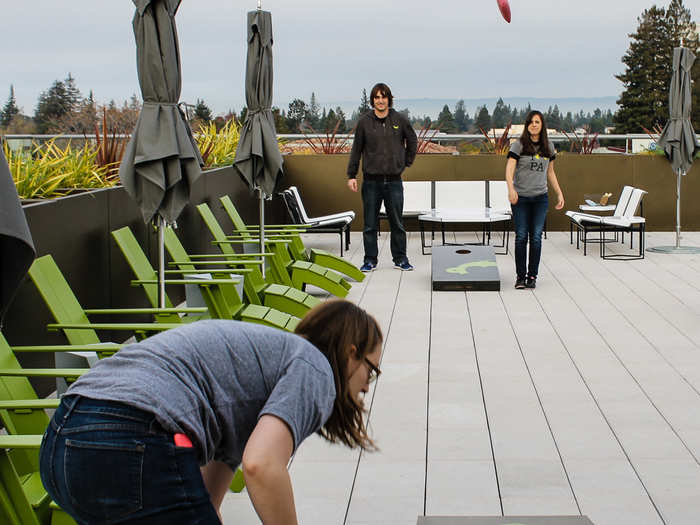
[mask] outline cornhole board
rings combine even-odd
[[[426,516],[424,517],[418,517],[417,525],[594,525],[587,516],[542,516],[538,517],[530,516],[496,517],[460,517]]]
[[[432,291],[500,291],[500,278],[493,246],[469,245],[446,245],[444,246],[434,246],[432,250]]]

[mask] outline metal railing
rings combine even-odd
[[[29,147],[33,142],[42,142],[57,138],[64,140],[85,141],[83,140],[95,141],[97,137],[93,134],[11,134],[0,136],[0,142],[7,141],[11,148]],[[604,142],[624,140],[625,148],[624,153],[631,153],[633,140],[658,140],[657,136],[642,133],[640,134],[600,134],[596,136],[596,141],[604,147]],[[482,142],[486,140],[483,134],[450,134],[438,133],[434,135],[430,131],[426,137],[432,142],[442,145],[467,141],[474,142]],[[314,133],[312,134],[278,134],[278,138],[286,140],[327,139],[328,135],[324,133]],[[548,135],[553,143],[570,142],[574,139],[581,140],[584,136],[571,134],[567,135],[560,133]],[[338,134],[334,136],[339,141],[346,140],[351,145],[353,134]],[[129,134],[117,134],[117,138],[129,138]],[[516,139],[519,135],[509,135],[509,139]],[[590,138],[595,134],[590,134],[586,136]],[[696,136],[700,141],[700,134]]]

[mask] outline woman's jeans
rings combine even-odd
[[[544,193],[540,195],[528,197],[524,196],[519,196],[517,204],[511,205],[515,231],[515,258],[517,278],[537,277],[541,253],[541,240],[548,208],[548,194]],[[527,255],[527,246],[529,240],[529,262]]]
[[[44,435],[40,453],[40,469],[42,482],[50,496],[80,524],[108,524],[127,523],[157,525],[196,524],[221,525],[202,479],[195,449],[174,446],[173,436],[162,429],[152,414],[120,403],[94,400],[78,396],[67,396],[62,401]]]
[[[404,200],[403,185],[401,180],[390,181],[372,180],[363,180],[361,191],[363,203],[364,227],[363,231],[364,253],[364,262],[370,262],[376,265],[378,261],[378,249],[377,236],[379,224],[379,212],[383,200],[391,231],[390,244],[393,262],[399,264],[407,260],[406,251],[406,233],[402,221]]]

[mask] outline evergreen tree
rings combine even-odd
[[[0,112],[0,127],[7,127],[12,121],[20,112],[19,108],[17,107],[16,102],[13,84],[10,87],[10,93],[7,101],[3,108]]]
[[[491,121],[493,128],[505,128],[510,114],[510,110],[506,108],[503,99],[499,97],[493,112]]]
[[[438,116],[437,124],[442,132],[450,134],[458,131],[457,125],[448,105],[444,105],[443,109]]]
[[[555,104],[554,108],[550,108],[546,116],[546,121],[548,129],[560,130],[562,126],[561,115],[558,105]]]
[[[357,109],[358,117],[362,115],[371,109],[369,99],[365,88],[362,91],[362,95],[360,104]]]
[[[56,80],[48,90],[41,93],[39,97],[34,117],[37,127],[39,133],[47,133],[50,127],[62,117],[73,110],[72,95],[69,94],[63,81]]]
[[[194,111],[194,118],[199,121],[205,123],[209,123],[213,117],[211,109],[207,106],[203,99],[197,99]]]
[[[491,117],[485,105],[477,109],[476,114],[475,126],[480,130],[483,130],[483,132],[488,132],[491,128]]]
[[[282,111],[277,107],[273,107],[271,111],[274,119],[275,127],[277,134],[286,134],[290,132],[288,128],[287,129],[286,117],[283,111]]]
[[[64,84],[66,92],[66,98],[69,104],[72,111],[76,110],[80,105],[83,99],[82,95],[75,82],[75,80],[70,71],[64,81]]]
[[[457,101],[455,106],[454,117],[455,123],[457,127],[457,132],[463,132],[467,130],[468,126],[468,120],[469,118],[465,108],[465,103],[463,99]]]
[[[289,105],[286,119],[287,127],[291,133],[298,133],[303,122],[307,114],[307,108],[306,104],[303,100],[296,98]]]
[[[346,115],[339,105],[335,110],[336,117],[340,122],[338,129],[338,133],[347,133],[348,131],[346,119]]]
[[[319,130],[320,128],[321,118],[320,107],[318,103],[314,92],[312,92],[309,104],[307,108],[307,112],[305,116],[305,119],[309,126],[314,130]]]
[[[682,37],[685,46],[697,54],[699,46],[698,34],[689,10],[683,6],[682,0],[672,0],[667,10],[654,6],[644,11],[638,19],[639,24],[636,32],[629,35],[632,40],[629,48],[622,60],[626,67],[625,72],[615,77],[623,83],[624,89],[618,102],[620,108],[615,116],[616,131],[624,133],[641,132],[643,127],[650,129],[655,125],[663,126],[668,118],[668,94],[672,70],[672,62],[673,48],[679,45]],[[693,96],[698,99],[700,87],[697,80],[693,87]],[[696,65],[692,76],[699,79],[700,71]],[[694,111],[692,116],[700,115]],[[695,111],[698,104],[693,104]]]

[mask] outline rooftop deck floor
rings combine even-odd
[[[419,235],[411,232],[408,249],[415,272],[402,272],[392,269],[388,233],[381,236],[379,268],[353,287],[349,297],[377,317],[386,335],[381,377],[366,397],[370,430],[381,451],[368,454],[328,445],[315,435],[303,443],[290,466],[300,524],[330,525],[415,525],[418,516],[587,515],[595,525],[697,525],[700,521],[700,256],[647,253],[644,261],[602,261],[594,248],[586,257],[569,243],[569,232],[550,232],[544,245],[537,290],[514,290],[514,256],[497,256],[502,288],[501,292],[431,292],[431,257],[421,255]],[[259,523],[246,493],[227,495],[223,508],[224,522],[240,525]],[[316,235],[308,237],[308,245],[337,251],[337,237]],[[647,233],[647,246],[673,244],[673,233]],[[359,265],[363,258],[361,234],[355,232],[349,257]],[[700,245],[700,233],[686,233],[683,244]]]

